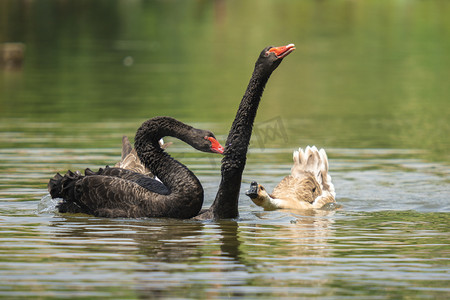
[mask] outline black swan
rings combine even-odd
[[[48,187],[52,198],[64,198],[58,208],[60,212],[83,213],[104,217],[166,217],[186,219],[197,215],[203,205],[203,188],[196,176],[186,167],[172,158],[162,149],[158,141],[165,136],[175,137],[187,143],[196,149],[204,152],[223,153],[223,148],[210,131],[197,129],[169,117],[155,117],[143,123],[137,131],[135,139],[135,148],[141,161],[145,164],[152,174],[156,175],[164,184],[143,174],[124,169],[107,167],[96,172],[87,169],[84,176],[79,173],[69,172],[63,176],[56,174],[54,178],[50,180]]]
[[[295,44],[290,44],[285,46],[277,47],[268,46],[260,54],[255,64],[254,70],[233,122],[225,145],[224,158],[222,159],[221,174],[222,178],[220,184],[215,200],[209,209],[203,211],[195,219],[226,219],[238,217],[238,202],[241,183],[242,175],[246,162],[246,157],[251,136],[253,124],[262,95],[266,84],[271,74],[279,65],[283,58],[295,50]]]
[[[333,183],[331,181],[331,177],[328,173],[328,160],[327,155],[324,149],[318,150],[315,146],[311,147],[307,146],[304,151],[300,147],[298,151],[294,151],[293,156],[294,163],[291,169],[291,175],[286,176],[274,189],[272,193],[268,194],[264,187],[256,182],[252,182],[249,189],[246,193],[255,204],[264,208],[264,210],[287,209],[307,210],[314,209],[319,209],[328,203],[335,203],[335,191]]]
[[[238,203],[242,174],[245,166],[248,147],[257,110],[266,84],[271,74],[279,65],[284,58],[296,49],[293,44],[279,47],[266,47],[260,54],[255,64],[253,73],[245,93],[242,99],[227,139],[221,170],[222,179],[215,200],[209,209],[200,211],[203,200],[203,190],[197,178],[183,165],[176,163],[177,172],[170,171],[166,165],[175,163],[173,159],[161,149],[157,143],[158,139],[171,134],[165,129],[160,129],[152,119],[143,124],[136,134],[135,143],[135,149],[141,161],[145,163],[152,173],[160,178],[164,185],[155,180],[151,181],[151,187],[148,179],[145,175],[117,168],[100,169],[98,172],[86,171],[86,176],[76,173],[68,172],[64,177],[58,174],[49,182],[49,190],[52,197],[66,199],[59,207],[59,212],[83,212],[99,216],[112,217],[140,217],[144,216],[204,219],[215,219],[234,218],[238,217]],[[175,192],[186,193],[186,198],[178,199],[170,197]],[[79,198],[83,194],[87,195],[84,202],[69,200]],[[180,174],[189,174],[191,180],[187,183]],[[138,190],[138,194],[129,194],[131,189]],[[147,142],[146,138],[152,136],[152,142]],[[184,140],[181,136],[171,133],[176,137]],[[154,126],[146,126],[149,121]],[[196,149],[206,151],[194,145]],[[159,193],[151,192],[158,189]],[[106,179],[108,185],[103,184]],[[146,195],[154,197],[156,201]],[[196,198],[192,200],[194,193]]]

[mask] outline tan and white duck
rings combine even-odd
[[[314,145],[313,147],[307,146],[304,151],[301,147],[293,153],[294,164],[291,170],[291,175],[286,176],[274,189],[270,195],[264,187],[256,182],[252,182],[249,189],[246,193],[255,204],[264,208],[264,210],[287,209],[307,210],[312,209],[319,209],[329,203],[335,203],[335,191],[334,186],[331,181],[331,177],[328,172],[328,160],[327,155],[324,149],[318,150]]]

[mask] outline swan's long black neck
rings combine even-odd
[[[213,219],[234,218],[238,217],[238,201],[243,170],[244,170],[246,162],[246,156],[258,107],[266,84],[272,72],[262,70],[260,66],[256,64],[255,68],[232,125],[226,142],[224,156],[221,169],[222,179],[215,200],[207,214],[211,214]]]
[[[180,192],[187,194],[191,193],[201,197],[203,203],[203,189],[197,177],[185,166],[174,159],[161,148],[158,141],[165,136],[172,136],[190,144],[189,136],[193,128],[190,126],[169,117],[155,117],[143,123],[136,133],[135,142],[136,151],[143,164],[156,176],[157,176],[170,191],[169,197]]]

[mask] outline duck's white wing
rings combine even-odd
[[[307,146],[305,149],[299,148],[298,151],[294,151],[293,155],[293,159],[294,163],[290,173],[294,177],[300,178],[304,176],[305,172],[312,173],[317,181],[320,185],[323,192],[322,196],[330,196],[335,197],[335,190],[328,171],[328,160],[327,155],[324,149],[319,150],[314,146]]]

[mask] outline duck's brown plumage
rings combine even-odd
[[[298,202],[303,201],[307,202],[312,204],[317,197],[322,194],[322,190],[320,186],[312,173],[306,172],[300,177],[295,177],[291,175],[285,177],[274,189],[271,195],[273,198],[282,199],[291,199]]]

